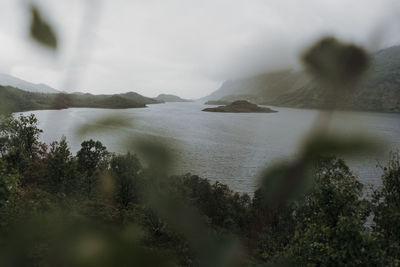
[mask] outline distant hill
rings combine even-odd
[[[155,99],[162,102],[191,102],[191,100],[183,99],[175,95],[167,94],[159,94]]]
[[[58,94],[49,94],[28,92],[9,86],[0,86],[0,112],[14,112],[47,109],[61,109],[75,107],[100,108],[116,108],[114,109],[131,108],[146,107],[146,104],[150,104],[161,103],[154,99],[145,97],[133,92],[123,94],[107,95],[77,94],[66,94],[62,93]]]
[[[0,73],[0,85],[5,86],[9,86],[17,88],[24,91],[40,93],[45,93],[54,94],[59,93],[61,92],[45,84],[36,84],[17,78],[10,75]]]
[[[245,99],[258,104],[293,107],[308,108],[324,108],[324,98],[326,91],[322,88],[311,78],[303,71],[284,70],[278,72],[261,74],[251,77],[243,79],[227,81],[216,91],[204,99],[207,100],[234,101],[236,100]],[[351,97],[347,95],[342,97],[339,101],[338,108],[343,109],[369,111],[400,112],[400,46],[394,46],[377,52],[372,55],[372,63],[370,68],[364,79],[355,90]]]

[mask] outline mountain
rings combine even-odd
[[[66,94],[62,93],[58,94],[49,94],[28,92],[9,86],[0,86],[0,112],[14,112],[47,109],[60,109],[76,107],[97,108],[116,108],[114,109],[131,108],[146,107],[146,104],[151,104],[160,103],[159,101],[145,97],[133,92],[123,94],[105,95],[79,94]]]
[[[175,95],[169,94],[159,94],[155,99],[162,102],[191,102],[191,100],[183,99]]]
[[[36,84],[17,78],[10,75],[0,73],[0,85],[5,86],[9,86],[13,87],[18,88],[25,91],[39,93],[45,93],[54,94],[59,93],[61,92],[45,84]]]
[[[261,74],[242,79],[227,81],[223,83],[219,89],[204,99],[209,100],[232,101],[243,99],[248,100],[257,104],[262,104],[280,106],[306,108],[324,108],[327,91],[322,88],[310,77],[303,71],[284,70],[277,72]],[[338,108],[342,109],[366,111],[400,112],[400,46],[394,46],[377,52],[372,55],[372,59],[371,66],[365,76],[361,83],[357,86],[352,94],[342,94],[338,102]]]
[[[245,99],[258,104],[265,104],[266,102],[270,102],[284,93],[296,91],[296,89],[309,85],[312,81],[305,73],[288,70],[281,70],[283,71],[269,73],[265,73],[238,80],[231,80],[224,82],[218,90],[205,98],[207,100],[216,100],[228,102]]]

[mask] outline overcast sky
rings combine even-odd
[[[36,83],[45,83],[55,88],[67,91],[81,91],[93,93],[112,93],[135,91],[147,96],[155,96],[161,93],[171,93],[187,98],[196,98],[204,96],[217,89],[223,81],[266,71],[296,66],[299,52],[323,35],[330,35],[362,45],[372,51],[400,43],[400,0],[195,0],[140,0],[136,1],[118,0],[89,1],[83,0],[51,0],[35,1],[56,29],[59,37],[60,47],[55,56],[28,39],[29,15],[25,4],[28,0],[0,0],[0,71]]]

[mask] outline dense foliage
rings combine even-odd
[[[119,155],[108,152],[100,142],[92,140],[84,141],[76,156],[72,155],[65,138],[48,146],[39,141],[40,130],[35,117],[31,115],[17,118],[4,118],[0,127],[0,248],[0,266],[116,266],[128,263],[141,266],[212,266],[263,265],[269,263],[283,263],[304,266],[319,266],[350,265],[354,266],[383,265],[396,265],[400,263],[400,236],[398,226],[400,222],[400,159],[398,153],[394,153],[387,167],[383,167],[383,187],[375,190],[371,201],[363,198],[363,186],[342,160],[331,157],[321,158],[315,162],[311,172],[312,184],[305,192],[278,205],[267,201],[262,187],[251,196],[234,192],[219,182],[212,183],[195,175],[167,176],[161,164],[149,164],[146,169],[134,154]],[[268,214],[261,228],[257,224],[260,214]],[[372,223],[367,221],[370,214],[375,215]]]

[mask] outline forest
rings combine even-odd
[[[274,179],[270,179],[251,195],[233,192],[228,186],[190,174],[175,176],[166,175],[169,163],[167,152],[157,145],[146,145],[146,151],[155,151],[156,158],[149,155],[146,164],[142,163],[135,154],[111,154],[101,142],[92,140],[84,141],[76,155],[72,155],[65,138],[47,145],[39,141],[41,131],[34,115],[15,117],[3,117],[1,121],[0,162],[0,266],[225,266],[258,266],[284,264],[300,266],[325,266],[342,265],[359,266],[400,265],[400,156],[398,152],[392,153],[387,164],[382,167],[382,186],[378,188],[368,188],[359,182],[356,175],[348,168],[343,160],[330,156],[314,157],[307,175],[308,184],[303,186],[300,194],[292,194],[283,201],[277,201],[269,191],[274,188]],[[279,179],[282,175],[282,169],[278,165],[269,176]]]

